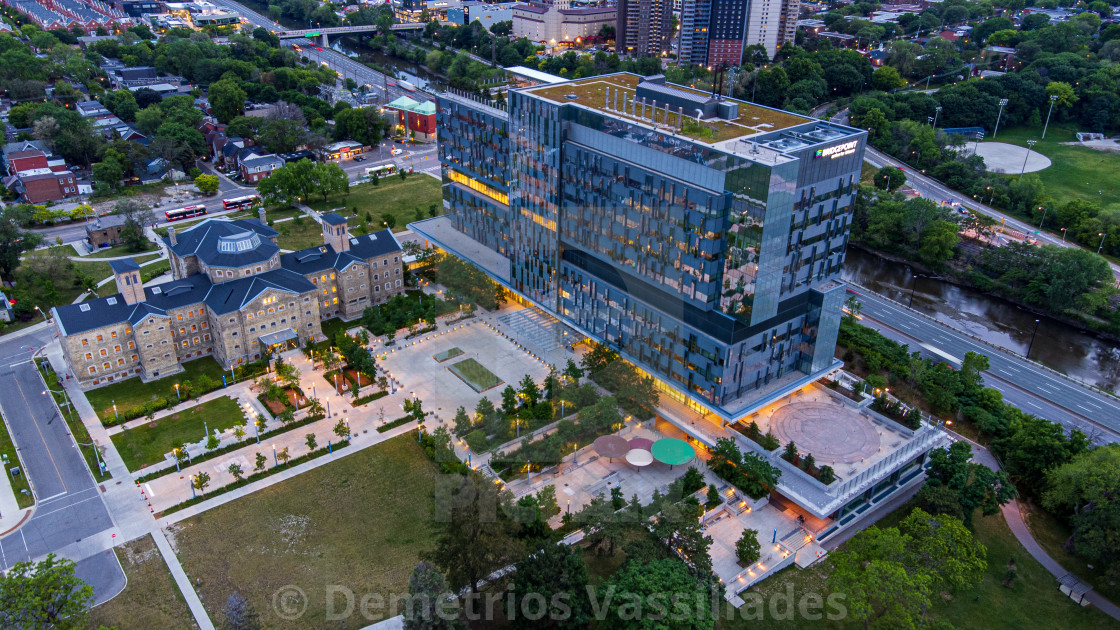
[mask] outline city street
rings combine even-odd
[[[1090,389],[1009,351],[1004,351],[974,339],[966,334],[932,320],[916,312],[861,288],[848,288],[862,304],[863,324],[879,329],[890,338],[910,345],[912,351],[922,350],[917,343],[924,343],[957,359],[962,359],[967,352],[972,351],[989,356],[990,368],[985,374],[985,384],[1002,392],[1007,402],[1027,412],[1089,433],[1094,428],[1104,441],[1120,441],[1120,402],[1115,397]]]
[[[50,339],[50,332],[44,330],[0,343],[0,356],[4,357],[0,377],[7,385],[0,406],[20,453],[37,500],[33,516],[21,526],[0,540],[0,569],[6,570],[16,562],[36,560],[52,552],[79,562],[79,574],[91,581],[97,602],[104,601],[124,588],[125,576],[114,554],[102,552],[111,545],[109,530],[113,524],[96,484],[51,396],[44,393],[44,385],[31,359],[30,347],[39,348]]]

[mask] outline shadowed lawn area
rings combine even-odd
[[[423,218],[429,218],[429,209],[434,203],[438,214],[442,213],[442,197],[440,181],[417,171],[402,182],[396,175],[382,178],[377,186],[366,183],[351,186],[349,194],[331,196],[325,204],[321,198],[309,201],[307,205],[319,211],[337,210],[339,214],[350,219],[348,226],[352,234],[362,234],[384,229],[381,216],[384,212],[390,214],[395,218],[394,232],[405,231],[407,223],[417,220],[416,213],[420,212]],[[367,226],[365,217],[367,212],[371,219]]]
[[[224,396],[156,420],[154,426],[150,423],[126,430],[112,436],[113,443],[129,470],[135,471],[143,467],[162,462],[175,444],[181,442],[188,444],[206,439],[206,431],[224,430],[245,422],[243,414],[236,401]]]
[[[100,248],[89,254],[85,258],[109,258],[125,256],[136,256],[156,250],[156,245],[149,241],[145,241],[145,249],[140,252],[136,252],[130,251],[126,245],[118,245],[106,248]]]
[[[198,628],[151,535],[146,535],[140,538],[119,546],[115,550],[127,580],[127,585],[122,592],[109,601],[93,609],[90,615],[90,628],[115,627],[121,630],[147,630],[158,628],[165,630],[185,630]]]
[[[299,219],[277,223],[272,226],[279,234],[276,242],[281,249],[298,250],[323,244],[322,226],[310,217],[303,216]]]
[[[503,381],[479,363],[474,358],[469,358],[448,367],[448,369],[462,379],[470,386],[478,392],[481,392],[501,384]]]
[[[1092,607],[1083,608],[1060,593],[1056,579],[1028,554],[1011,533],[1001,513],[987,518],[978,514],[974,519],[974,536],[986,546],[988,566],[985,577],[976,588],[951,594],[931,594],[930,619],[950,622],[954,628],[1035,628],[1090,629],[1116,626],[1106,615]],[[762,618],[744,618],[749,611],[759,615],[759,606],[750,611],[745,607],[735,611],[734,620],[723,619],[717,627],[725,629],[768,628],[863,628],[863,624],[823,617],[819,620],[807,620],[795,612],[800,599],[808,594],[816,594],[826,601],[831,593],[826,580],[832,569],[832,562],[827,558],[804,570],[792,566],[759,583],[757,593],[763,597]],[[775,619],[768,604],[773,600],[781,600],[790,591],[792,595],[790,609],[779,605],[778,610],[794,610],[788,619]],[[912,501],[878,522],[880,527],[894,526],[913,508]],[[1010,558],[1015,560],[1017,576],[1011,589],[1002,585]],[[836,611],[824,603],[816,609],[825,616]]]
[[[2,473],[7,477],[18,506],[21,509],[29,507],[34,504],[34,498],[31,489],[28,484],[25,469],[12,441],[3,418],[0,416],[0,454],[6,455],[6,464]],[[19,467],[21,472],[18,476],[12,476],[9,471],[15,467]],[[22,493],[26,490],[27,494]]]
[[[1063,204],[1075,198],[1098,203],[1103,211],[1120,211],[1120,183],[1115,176],[1120,170],[1120,152],[1099,150],[1087,147],[1062,144],[1076,141],[1076,132],[1084,130],[1072,124],[1051,122],[1045,140],[1041,139],[1041,129],[1023,127],[1000,129],[999,136],[992,140],[1025,147],[1028,139],[1038,140],[1033,150],[1051,159],[1051,166],[1036,173],[1044,184],[1047,193]],[[1054,216],[1052,211],[1046,222],[1051,233],[1063,226],[1050,223]]]
[[[349,588],[355,595],[354,615],[345,620],[348,628],[359,628],[390,616],[386,607],[370,609],[370,618],[363,618],[358,605],[365,594],[377,594],[387,603],[391,594],[407,594],[409,577],[419,561],[419,554],[433,546],[433,495],[437,470],[412,437],[404,435],[353,453],[328,464],[170,526],[180,560],[189,575],[200,580],[198,592],[211,618],[217,620],[228,595],[236,590],[246,597],[261,615],[262,626],[269,629],[340,628],[339,620],[326,624],[326,585]],[[273,612],[273,594],[289,584],[306,592],[307,609],[299,619],[283,620]],[[342,610],[346,602],[340,594],[333,605],[336,612]]]
[[[175,393],[174,384],[190,380],[194,383],[200,376],[205,375],[220,384],[223,374],[230,375],[211,356],[182,363],[184,371],[174,375],[145,383],[138,378],[133,378],[85,392],[87,399],[102,421],[110,421],[114,419],[113,405],[115,400],[118,412],[139,406],[159,397],[166,397],[174,401]]]

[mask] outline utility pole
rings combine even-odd
[[[1049,97],[1051,105],[1050,106],[1042,135],[1042,139],[1044,139],[1048,128],[1048,124],[1053,110],[1054,105],[1058,99],[1058,95],[1052,95]]]

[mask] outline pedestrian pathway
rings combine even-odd
[[[166,537],[161,529],[155,529],[152,534],[157,546],[167,565],[171,574],[184,598],[200,630],[214,630],[215,627],[209,618],[193,586],[178,560]]]
[[[1002,506],[1001,510],[1009,528],[1015,537],[1031,556],[1041,564],[1056,580],[1070,574],[1042,548],[1034,538],[1024,520],[1018,499],[1013,499],[1008,503]],[[985,447],[958,434],[952,434],[957,438],[967,441],[973,446],[973,460],[996,471],[1000,471],[1000,465],[992,453]],[[1084,598],[1103,612],[1120,622],[1120,608],[1095,590],[1090,590],[1085,594]]]

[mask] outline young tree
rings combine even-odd
[[[289,447],[285,446],[285,447],[277,452],[276,455],[277,460],[282,464],[287,463],[290,457]]]
[[[422,560],[411,575],[408,588],[409,597],[405,601],[405,605],[402,611],[405,630],[451,630],[459,627],[455,609],[443,606],[442,602],[452,595],[443,574],[432,564]]]
[[[191,478],[191,485],[201,493],[205,495],[205,489],[209,484],[210,480],[210,476],[206,471],[201,471]]]
[[[259,616],[253,608],[249,601],[239,593],[235,592],[229,596],[222,610],[224,619],[223,630],[260,630],[262,626],[259,620]]]
[[[265,469],[267,458],[259,452],[255,454],[255,459],[254,470],[262,473]]]
[[[241,480],[244,474],[241,464],[234,463],[229,465],[227,469],[230,474],[234,476],[235,480]]]
[[[705,484],[703,475],[695,466],[689,466],[682,478],[683,488],[683,494],[688,495],[692,494],[702,488]]]
[[[212,195],[218,191],[220,184],[220,180],[216,175],[203,174],[198,176],[193,180],[200,193],[207,196]]]
[[[45,559],[38,562],[16,562],[6,574],[0,574],[0,621],[5,628],[56,628],[70,630],[85,628],[89,610],[93,602],[93,588],[75,575],[75,565],[71,560],[57,557],[51,552]]]
[[[519,393],[527,399],[530,407],[536,405],[540,397],[540,391],[537,385],[531,376],[526,374],[519,383]]]
[[[737,559],[744,565],[752,564],[760,559],[761,546],[758,540],[758,531],[751,529],[744,529],[740,538],[737,542],[735,547]]]
[[[339,420],[332,429],[332,432],[341,440],[347,439],[350,435],[350,431],[348,426],[343,420]]]
[[[460,406],[457,410],[454,419],[454,431],[456,435],[461,437],[473,430],[474,426],[473,422],[463,406]]]
[[[317,448],[317,441],[316,437],[314,433],[308,433],[305,437],[305,444],[307,445],[309,452],[314,452]]]
[[[568,359],[564,370],[563,375],[572,383],[578,383],[580,378],[582,378],[584,374],[584,370],[580,369],[572,359]]]
[[[501,410],[504,415],[511,416],[516,411],[518,398],[517,397],[517,393],[512,386],[508,385],[501,393],[502,401],[502,405]]]

